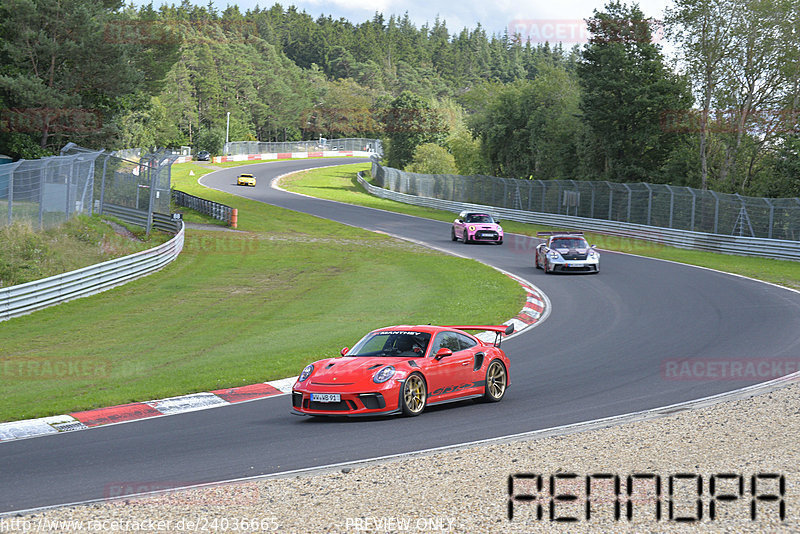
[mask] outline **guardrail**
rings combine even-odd
[[[148,222],[149,212],[128,207],[110,204],[107,203],[103,205],[103,214],[110,215],[128,223],[145,228],[149,227]],[[152,212],[152,227],[169,233],[176,233],[180,230],[182,223],[180,218],[176,218],[172,215],[161,214],[156,212]]]
[[[154,248],[66,273],[19,285],[0,289],[0,321],[27,314],[40,309],[104,291],[159,270],[176,258],[183,248],[185,228],[182,221],[178,220],[179,231],[171,240]]]
[[[359,172],[358,181],[369,193],[379,197],[415,205],[450,211],[456,213],[468,209],[490,212],[502,219],[525,223],[576,229],[629,238],[646,240],[680,248],[703,250],[721,253],[795,260],[800,260],[800,242],[794,241],[743,237],[704,233],[581,217],[524,211],[478,204],[473,204],[405,194],[385,189],[368,183]]]
[[[234,228],[237,228],[238,210],[229,206],[188,194],[180,190],[172,189],[172,200],[175,205],[189,208],[218,220],[225,222]]]

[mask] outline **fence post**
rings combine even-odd
[[[630,187],[626,184],[621,184],[627,189],[628,193],[627,211],[627,215],[626,222],[630,223],[631,221],[631,209],[632,195],[632,191]]]
[[[609,188],[609,202],[608,215],[607,220],[612,221],[613,207],[613,193],[614,191],[610,183],[611,182],[606,181],[605,182]]]
[[[152,228],[153,220],[153,207],[155,188],[155,172],[153,172],[153,165],[156,159],[151,155],[148,160],[147,166],[150,189],[148,210],[146,228],[146,236],[149,237]]]
[[[642,183],[648,190],[648,203],[647,212],[646,223],[649,227],[651,224],[652,202],[652,197],[653,193],[651,185],[648,183]]]
[[[533,181],[529,179],[529,193],[528,206],[527,211],[532,211],[532,207],[533,189]]]
[[[39,210],[38,216],[39,228],[43,230],[44,197],[44,191],[46,183],[47,177],[47,172],[49,165],[50,161],[54,160],[46,159],[48,160],[41,160],[43,168],[43,172],[40,172],[39,189]]]
[[[718,194],[714,191],[708,190],[712,195],[715,199],[715,213],[714,220],[713,233],[717,234],[718,232],[719,205],[719,199]]]
[[[69,220],[70,212],[70,196],[71,191],[74,172],[75,161],[78,156],[72,156],[68,175],[66,181],[67,185],[66,194],[65,218]]]
[[[109,158],[112,154],[107,154],[103,164],[103,171],[101,183],[100,200],[98,213],[101,215],[103,214],[104,200],[106,180],[107,164]]]
[[[696,201],[696,194],[692,188],[687,188],[692,195],[692,203],[691,218],[690,231],[694,231],[695,227],[695,223]]]
[[[556,213],[560,215],[561,213],[561,206],[563,201],[562,196],[562,189],[560,181],[556,181],[557,191]]]
[[[546,187],[544,183],[541,179],[537,179],[537,182],[539,182],[542,188],[541,197],[541,213],[545,213],[545,205]]]
[[[594,218],[595,208],[595,197],[596,191],[594,182],[589,182],[590,185],[592,189],[591,201],[590,214],[590,218]]]
[[[670,198],[669,221],[669,228],[673,228],[674,201],[674,192],[671,185],[665,184],[670,192]]]
[[[774,217],[774,209],[775,207],[772,201],[768,198],[764,198],[765,202],[769,205],[769,218],[768,239],[772,239],[773,235]]]

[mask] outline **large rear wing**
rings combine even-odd
[[[496,347],[500,347],[503,335],[511,335],[514,331],[514,324],[508,325],[470,325],[448,326],[445,328],[451,328],[461,330],[473,330],[490,331],[496,333],[494,344]]]
[[[553,232],[537,232],[537,237],[544,237],[556,235],[584,235],[584,232],[580,231],[557,231]]]

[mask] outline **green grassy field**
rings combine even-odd
[[[752,277],[800,290],[800,262],[720,254],[676,248],[641,240],[616,237],[587,232],[585,238],[602,249],[618,251],[701,266]],[[282,179],[282,186],[288,190],[313,196],[444,221],[451,222],[456,215],[450,212],[414,206],[375,197],[366,193],[354,176],[355,171],[370,169],[368,164],[355,164],[327,169],[312,173],[302,172]],[[549,231],[555,228],[507,221],[502,221],[503,228],[507,232],[533,236],[539,231]]]
[[[309,360],[336,355],[342,346],[350,346],[371,328],[400,323],[496,323],[516,314],[524,303],[524,293],[514,281],[474,261],[451,257],[395,239],[203,188],[196,184],[198,165],[187,164],[173,168],[173,183],[181,190],[239,208],[241,232],[187,230],[185,251],[162,271],[93,297],[76,300],[0,324],[0,421],[16,420],[253,383],[295,375]]]

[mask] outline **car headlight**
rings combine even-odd
[[[552,259],[559,259],[560,256],[558,252],[556,251],[552,251],[549,253],[549,257]]]
[[[386,366],[379,370],[373,377],[373,381],[378,384],[383,383],[387,381],[393,377],[395,373],[394,367],[390,366]]]
[[[298,378],[298,381],[301,382],[305,381],[312,373],[314,370],[314,366],[310,364],[305,367]]]
[[[469,226],[468,229],[470,232],[474,232],[476,229],[476,227],[474,226]]]
[[[599,256],[599,254],[593,250],[590,250],[588,256],[590,258],[595,258]]]
[[[497,230],[500,233],[504,232],[503,231],[502,227],[498,225]]]

